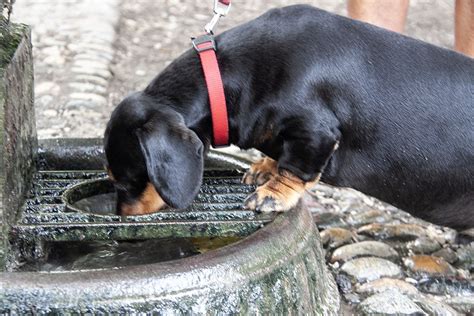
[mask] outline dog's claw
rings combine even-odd
[[[245,209],[256,210],[257,206],[257,194],[258,193],[254,192],[245,199],[244,203],[244,207]]]
[[[258,192],[254,192],[244,201],[244,208],[247,209],[253,210],[259,213],[282,212],[288,211],[292,207],[284,207],[282,203],[273,197],[269,196],[264,196],[259,198]]]

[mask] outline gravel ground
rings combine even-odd
[[[35,61],[37,125],[39,137],[101,137],[113,106],[129,93],[144,88],[153,77],[182,52],[190,47],[190,36],[201,33],[203,25],[209,20],[211,1],[147,0],[64,0],[60,2],[51,0],[19,0],[15,6],[13,19],[33,25],[33,36]],[[327,262],[334,274],[346,303],[344,314],[358,313],[393,314],[465,314],[474,312],[474,283],[472,278],[474,254],[473,231],[462,235],[448,228],[435,226],[410,216],[403,212],[353,190],[332,188],[325,185],[319,185],[305,198],[319,227],[327,253]],[[451,49],[453,41],[453,1],[412,0],[405,34]],[[299,3],[309,3],[330,11],[345,15],[345,1],[235,0],[230,15],[220,22],[218,32],[255,17],[271,7]],[[231,147],[230,151],[252,158],[259,157],[258,152],[242,153]]]
[[[92,137],[100,135],[112,109],[107,102],[108,97],[107,88],[113,75],[109,67],[115,55],[113,44],[116,37],[116,28],[120,18],[119,0],[64,0],[60,1],[34,0],[21,0],[15,4],[12,20],[32,25],[32,38],[34,47],[35,69],[35,99],[38,134],[39,138],[62,137]]]

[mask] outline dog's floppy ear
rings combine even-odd
[[[152,119],[136,132],[146,163],[147,171],[149,179],[155,187],[163,200],[170,206],[176,208],[182,208],[186,207],[191,203],[198,191],[202,181],[204,159],[203,154],[203,144],[196,134],[185,126],[183,122],[158,121]]]

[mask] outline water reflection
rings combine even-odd
[[[76,208],[86,212],[93,213],[101,215],[114,215],[116,212],[116,202],[117,198],[115,192],[111,193],[99,194],[93,196],[82,199],[74,203],[73,206]]]
[[[202,253],[219,248],[238,241],[241,237],[201,237],[199,238],[169,238],[153,239],[141,241],[105,241],[83,242],[58,242],[50,243],[50,252],[46,262],[30,263],[24,265],[20,270],[23,271],[61,271],[82,270],[111,268],[155,263],[184,258]]]

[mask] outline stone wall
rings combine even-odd
[[[9,226],[14,220],[28,188],[29,179],[34,168],[33,156],[36,152],[37,143],[33,103],[33,66],[30,30],[26,25],[18,24],[7,24],[2,16],[0,19],[0,270],[4,269],[7,263],[8,251],[8,234]]]

